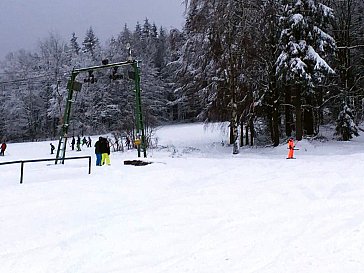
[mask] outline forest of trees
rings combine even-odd
[[[56,34],[50,34],[48,38],[41,41],[35,53],[24,50],[10,53],[1,61],[0,84],[0,136],[8,140],[20,141],[58,137],[67,94],[67,82],[72,69],[97,65],[104,59],[114,62],[126,61],[128,55],[126,45],[131,44],[133,57],[141,61],[142,93],[143,110],[147,129],[164,123],[200,121],[209,122],[229,122],[231,144],[235,154],[242,145],[269,144],[276,146],[293,135],[298,141],[305,137],[319,135],[320,125],[329,124],[336,127],[336,137],[341,140],[348,140],[359,133],[358,124],[364,119],[364,2],[360,0],[213,0],[186,0],[186,23],[182,30],[158,27],[147,19],[130,30],[126,25],[122,27],[117,37],[112,37],[103,46],[91,26],[81,38],[73,32],[66,42]],[[96,82],[84,82],[82,89],[75,97],[70,128],[72,134],[95,134],[116,131],[132,132],[135,126],[133,82],[127,77],[128,69],[120,67],[117,71],[112,69],[95,73]],[[83,82],[87,75],[80,74],[78,80]],[[113,80],[115,74],[124,76]]]

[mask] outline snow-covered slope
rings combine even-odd
[[[19,185],[20,165],[0,166],[0,272],[77,273],[121,272],[126,273],[186,272],[207,273],[275,272],[364,273],[364,185],[363,181],[364,141],[362,135],[350,142],[316,142],[302,141],[297,144],[296,160],[286,160],[287,149],[285,145],[275,148],[242,148],[239,155],[231,155],[231,147],[221,144],[227,142],[227,131],[211,130],[200,124],[165,126],[156,132],[158,147],[148,151],[148,160],[155,163],[141,167],[123,165],[124,159],[136,159],[136,151],[111,153],[111,166],[92,167],[92,175],[87,175],[87,161],[69,161],[64,165],[53,165],[48,162],[24,164],[24,184]],[[0,162],[24,159],[49,157],[49,142],[9,144],[5,157],[0,157]],[[92,155],[94,160],[93,148],[86,148],[81,152],[68,151],[69,156]]]

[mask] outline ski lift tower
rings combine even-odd
[[[76,69],[72,70],[70,78],[67,85],[68,93],[64,114],[62,122],[61,133],[58,144],[55,163],[56,164],[60,163],[64,164],[64,159],[65,159],[68,135],[70,123],[71,109],[74,102],[73,96],[74,92],[78,92],[81,91],[82,86],[81,82],[76,81],[76,77],[81,73],[88,72],[88,78],[87,82],[93,83],[96,82],[92,72],[108,68],[116,68],[123,66],[130,66],[134,69],[128,73],[130,79],[134,80],[135,86],[135,93],[136,105],[135,103],[136,111],[136,136],[141,139],[136,139],[135,143],[137,143],[138,157],[141,157],[141,150],[143,150],[143,154],[145,158],[147,157],[146,150],[146,142],[144,126],[141,103],[140,76],[140,61],[134,60],[131,56],[131,50],[129,45],[128,49],[129,55],[127,61],[108,64],[108,61],[103,61],[103,65]]]

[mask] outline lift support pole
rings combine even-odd
[[[143,115],[142,113],[141,100],[140,79],[139,62],[134,62],[133,65],[135,75],[135,79],[136,110],[136,121],[137,137],[141,137],[141,145],[137,145],[138,151],[138,157],[142,156],[141,155],[141,148],[143,149],[144,157],[145,158],[147,157],[146,152],[146,142],[144,128]]]
[[[108,68],[130,65],[133,67],[134,73],[135,88],[136,102],[136,119],[137,135],[141,135],[141,145],[138,145],[138,157],[140,157],[140,148],[143,148],[144,157],[147,157],[146,150],[146,143],[141,103],[140,76],[139,61],[133,60],[128,60],[128,61],[89,67],[77,69],[73,70],[67,85],[68,93],[62,125],[61,131],[62,130],[58,145],[56,156],[55,164],[61,163],[64,164],[65,157],[67,145],[68,133],[69,129],[72,104],[74,102],[73,97],[73,91],[80,91],[82,87],[81,83],[76,81],[77,75],[82,72],[94,71],[103,69]]]

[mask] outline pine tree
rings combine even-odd
[[[359,136],[358,129],[354,122],[353,118],[354,118],[352,110],[347,106],[349,105],[344,104],[342,110],[339,114],[336,123],[336,135],[338,135],[340,140],[347,141],[353,138],[353,135],[358,136]]]
[[[269,0],[260,2],[259,11],[259,16],[257,13],[258,23],[258,28],[261,32],[256,35],[258,56],[262,56],[258,63],[259,65],[259,70],[261,77],[259,84],[261,89],[263,90],[262,101],[263,112],[267,118],[271,139],[273,146],[278,146],[280,142],[280,119],[281,115],[280,111],[280,107],[284,94],[278,83],[275,71],[275,64],[278,57],[279,31],[279,21],[277,16],[279,9],[279,1],[275,0]]]
[[[305,128],[308,134],[312,134],[313,130],[312,105],[315,99],[315,88],[318,83],[322,82],[325,74],[334,74],[334,70],[330,67],[324,59],[329,52],[335,48],[335,40],[324,30],[327,25],[327,21],[333,17],[332,10],[326,6],[318,3],[314,0],[297,0],[293,1],[289,1],[284,5],[283,14],[281,21],[280,54],[277,60],[277,74],[281,82],[285,83],[288,97],[294,97],[295,116],[296,120],[295,127],[297,140],[301,140],[303,135],[302,105],[304,100],[307,106],[304,110],[306,124]]]
[[[363,113],[362,101],[362,97],[364,94],[364,79],[363,74],[364,64],[362,61],[364,58],[364,5],[363,1],[357,0],[344,0],[340,1],[329,1],[334,8],[335,15],[334,36],[337,43],[338,49],[336,56],[336,62],[338,73],[338,85],[339,87],[337,93],[342,96],[340,100],[344,100],[353,109],[356,114],[354,118],[358,123],[363,118],[360,113]],[[339,108],[337,106],[333,108]]]
[[[185,92],[184,96],[200,103],[201,110],[197,117],[207,121],[230,121],[230,142],[235,148],[238,140],[238,126],[239,120],[246,119],[249,130],[254,131],[255,109],[256,100],[259,96],[255,87],[256,83],[249,80],[254,73],[250,72],[254,65],[253,57],[255,53],[254,38],[254,27],[252,23],[255,10],[255,1],[239,1],[235,0],[223,1],[212,1],[200,0],[189,2],[185,31],[186,35],[186,42],[184,48],[184,66],[181,79],[186,81],[182,87]],[[233,153],[237,152],[236,147]]]
[[[100,60],[100,47],[99,40],[96,36],[94,32],[92,27],[90,27],[87,31],[83,42],[82,45],[83,45],[82,49],[84,53],[90,56],[91,60],[91,62],[95,62],[98,60]]]
[[[81,49],[77,41],[78,37],[77,38],[74,32],[72,34],[72,38],[70,40],[70,47],[72,51],[75,55],[78,55]]]

